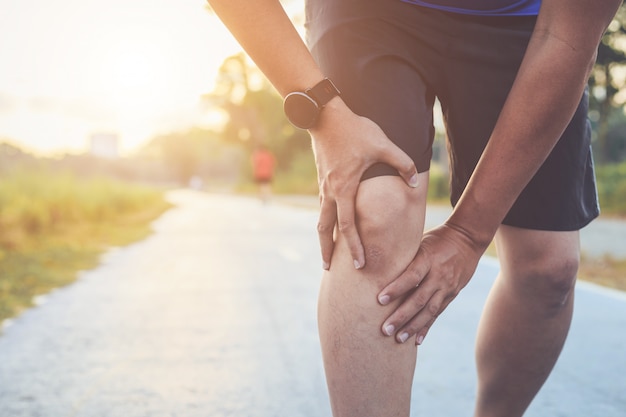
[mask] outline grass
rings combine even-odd
[[[626,161],[618,164],[601,165],[597,167],[596,172],[599,198],[603,213],[618,217],[626,217]]]
[[[626,259],[617,259],[607,256],[600,258],[590,258],[583,256],[581,260],[581,265],[579,269],[579,279],[587,281],[610,288],[626,291]]]
[[[98,264],[100,255],[109,248],[129,244],[151,234],[150,223],[169,207],[161,192],[150,188],[102,179],[78,179],[70,175],[43,173],[15,173],[0,178],[0,320],[14,316],[24,309],[32,306],[34,297],[46,293],[55,288],[69,284],[76,279],[79,271],[92,268]]]

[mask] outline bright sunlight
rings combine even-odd
[[[216,122],[216,117],[200,105],[200,97],[212,89],[219,66],[226,57],[239,51],[239,47],[217,18],[206,11],[206,0],[132,0],[112,0],[106,3],[93,0],[59,0],[53,3],[42,0],[0,0],[0,136],[28,149],[41,153],[81,152],[86,149],[89,136],[99,132],[112,132],[120,136],[122,151],[132,151],[148,141],[154,135],[192,126],[206,126]]]
[[[110,50],[103,53],[102,65],[100,69],[101,86],[106,100],[113,104],[118,113],[124,114],[129,112],[142,114],[160,111],[176,94],[173,88],[175,76],[180,76],[174,69],[171,61],[159,51],[158,46],[145,40],[135,40],[125,44],[120,42],[111,46]]]

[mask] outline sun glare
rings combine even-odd
[[[146,0],[111,0],[104,9],[99,2],[88,0],[61,0],[52,6],[43,0],[22,0],[10,3],[9,9],[0,13],[0,59],[11,64],[0,67],[0,137],[11,137],[26,144],[45,149],[79,149],[93,131],[116,131],[120,136],[122,146],[128,149],[134,148],[159,133],[199,125],[219,123],[224,117],[208,109],[198,109],[201,97],[212,90],[219,66],[226,57],[240,51],[240,47],[215,16],[206,12],[203,0],[184,2],[173,0],[150,1]]]
[[[111,65],[111,80],[115,89],[119,89],[144,90],[153,86],[157,85],[159,81],[163,82],[164,76],[165,60],[160,56],[149,45],[142,48],[138,48],[122,50],[118,52],[117,56],[113,58]]]
[[[100,70],[102,91],[107,101],[113,106],[116,111],[124,113],[131,111],[140,113],[158,110],[163,100],[167,100],[171,93],[168,81],[173,78],[172,68],[165,56],[159,50],[157,45],[139,40],[111,45],[110,49],[104,53]]]

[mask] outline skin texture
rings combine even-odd
[[[477,340],[478,393],[475,417],[520,417],[551,371],[566,338],[573,306],[573,285],[578,265],[578,232],[544,232],[499,226],[513,202],[549,154],[574,113],[587,81],[600,38],[622,1],[614,0],[543,0],[540,14],[518,75],[481,159],[452,215],[444,224],[422,235],[428,173],[417,174],[412,161],[385,136],[377,124],[352,112],[338,96],[325,106],[317,125],[310,131],[318,172],[321,209],[318,229],[324,272],[319,302],[320,338],[334,416],[408,416],[416,350],[440,314],[469,281],[484,250],[496,234],[502,269],[485,307]],[[303,91],[325,78],[277,0],[209,0],[210,4],[262,71],[283,96],[294,90]],[[363,171],[378,161],[395,167],[402,177],[379,177],[360,182]]]
[[[524,412],[550,373],[563,347],[572,317],[574,297],[574,287],[579,255],[579,232],[545,232],[501,226],[497,234],[496,240],[501,270],[490,293],[482,316],[477,338],[476,357],[479,382],[475,416],[522,416]]]
[[[409,416],[411,386],[415,367],[417,347],[411,343],[399,344],[379,332],[381,321],[392,311],[396,303],[383,308],[377,306],[375,295],[389,280],[389,272],[399,273],[415,253],[423,227],[426,195],[425,187],[409,188],[396,176],[383,176],[364,181],[357,194],[357,219],[368,262],[364,269],[354,270],[346,240],[339,234],[337,240],[331,268],[324,272],[319,298],[318,323],[324,361],[332,408],[334,416]],[[427,183],[428,173],[420,175],[420,182]],[[406,218],[407,222],[397,222],[402,217]]]

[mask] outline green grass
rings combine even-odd
[[[603,214],[621,217],[626,217],[626,162],[619,164],[611,164],[598,166],[596,170],[598,190],[600,204]]]
[[[623,291],[626,291],[626,259],[619,259],[608,255],[600,258],[589,257],[584,254],[581,256],[578,274],[578,279],[606,287]],[[487,256],[497,257],[495,242],[492,242],[485,252]]]
[[[626,259],[617,259],[610,256],[606,256],[599,259],[582,256],[579,272],[579,278],[582,280],[592,282],[599,285],[624,291],[626,291]]]
[[[34,297],[74,281],[79,271],[95,267],[98,263],[100,255],[110,247],[125,245],[148,236],[151,232],[150,223],[168,208],[160,190],[103,179],[78,179],[70,175],[41,172],[37,173],[21,172],[0,177],[0,320],[14,316],[24,309],[32,305]]]

